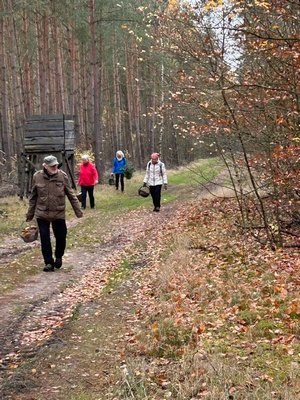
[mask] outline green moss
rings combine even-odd
[[[103,291],[105,293],[109,293],[115,289],[119,284],[128,278],[131,273],[132,269],[132,264],[127,260],[123,260],[118,268],[115,269],[110,275],[108,282]]]
[[[157,321],[157,328],[151,330],[151,334],[152,338],[151,342],[155,344],[150,351],[150,355],[157,357],[161,357],[174,359],[180,356],[182,352],[182,347],[187,344],[191,340],[192,336],[190,330],[175,325],[171,319],[166,318],[162,320]]]
[[[275,337],[276,335],[275,331],[283,327],[281,323],[276,323],[275,321],[271,320],[261,319],[263,320],[258,321],[254,328],[253,328],[251,332],[253,337],[256,338],[264,338],[271,339]]]
[[[247,325],[251,325],[255,323],[257,319],[257,313],[251,310],[248,310],[247,309],[240,311],[240,313],[238,314],[239,318],[241,318]]]

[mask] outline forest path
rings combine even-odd
[[[106,286],[113,271],[126,256],[127,250],[138,243],[147,242],[151,236],[155,238],[157,232],[162,229],[166,223],[176,222],[176,213],[191,197],[198,200],[207,196],[207,192],[203,189],[197,190],[193,188],[190,192],[183,189],[179,200],[163,205],[160,213],[152,212],[152,208],[135,210],[122,215],[116,220],[112,220],[104,241],[98,242],[95,234],[95,242],[88,249],[72,248],[66,251],[63,268],[52,273],[46,273],[42,272],[30,278],[23,285],[10,292],[0,295],[1,318],[0,327],[0,382],[3,386],[0,391],[1,399],[33,399],[37,398],[58,399],[65,399],[63,390],[61,396],[55,390],[52,398],[50,386],[55,384],[55,375],[52,383],[50,378],[40,377],[39,382],[43,380],[43,388],[45,388],[45,397],[35,397],[27,393],[28,385],[24,383],[24,376],[17,384],[12,378],[12,370],[17,369],[24,361],[36,356],[43,345],[55,337],[58,328],[63,328],[79,306],[83,309],[97,298],[102,289]],[[104,327],[101,341],[104,347],[109,348],[111,344],[121,336],[124,328],[120,314],[130,319],[133,309],[131,305],[135,282],[117,292],[113,301],[107,303],[105,299],[99,300],[97,304],[101,309],[99,315],[100,326]],[[6,257],[1,257],[1,262],[7,262],[20,254],[18,242],[9,245],[11,250],[15,245],[15,251],[8,251]],[[137,267],[146,265],[148,256],[146,251],[140,257]],[[68,221],[69,229],[78,224],[82,223],[85,219]],[[106,369],[109,358],[105,353],[102,362]],[[22,246],[28,251],[37,244]],[[210,190],[217,191],[213,185]],[[6,243],[2,243],[2,252]],[[124,295],[129,297],[124,302]],[[170,189],[179,191],[177,187]],[[111,368],[116,364],[113,360]],[[9,380],[13,382],[13,389]],[[94,215],[97,219],[97,210]],[[103,384],[108,382],[104,379]],[[26,389],[24,393],[24,384]]]

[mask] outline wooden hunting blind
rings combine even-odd
[[[20,186],[20,197],[27,196],[30,192],[33,174],[42,167],[44,157],[51,154],[57,157],[60,166],[69,176],[73,188],[76,188],[74,173],[75,130],[74,125],[74,120],[72,116],[61,114],[56,115],[32,115],[27,118],[24,125],[23,150],[21,157]]]
[[[75,143],[74,120],[69,116],[67,116],[63,115],[41,115],[31,116],[26,120],[24,128],[24,153],[29,154],[44,153],[48,154],[69,151],[74,153]]]

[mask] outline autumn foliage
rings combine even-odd
[[[265,250],[250,236],[241,241],[241,231],[239,227],[232,228],[237,210],[232,200],[202,201],[198,204],[186,206],[177,212],[176,219],[169,222],[159,236],[157,241],[164,244],[152,247],[152,257],[147,270],[141,272],[142,285],[137,293],[138,310],[136,316],[142,327],[130,326],[128,347],[136,357],[141,354],[149,359],[148,376],[152,382],[153,399],[159,398],[159,391],[154,395],[156,387],[172,393],[171,398],[222,398],[225,388],[238,399],[260,393],[261,399],[268,395],[270,389],[277,397],[291,383],[289,397],[294,399],[300,388],[288,371],[289,367],[298,358],[300,305],[298,298],[300,262],[296,250]],[[169,245],[173,251],[166,257],[166,249]]]
[[[212,154],[220,154],[230,174],[240,212],[240,224],[251,232],[263,244],[267,243],[274,249],[283,245],[298,246],[299,230],[299,97],[299,78],[300,56],[299,27],[300,6],[298,1],[245,1],[233,0],[229,2],[219,1],[201,1],[161,15],[161,25],[157,35],[166,36],[164,51],[178,63],[173,76],[174,87],[171,91],[166,113],[172,114],[174,109],[179,110],[174,126],[178,135],[194,137],[194,146],[207,147]]]

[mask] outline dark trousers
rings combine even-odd
[[[82,202],[82,207],[85,208],[86,208],[86,204],[87,194],[88,192],[90,203],[90,207],[93,208],[94,208],[95,204],[94,195],[94,186],[81,186]]]
[[[117,191],[119,187],[119,180],[121,185],[121,190],[123,193],[124,189],[124,174],[115,174],[116,181],[115,183]]]
[[[156,207],[160,208],[161,204],[161,191],[162,185],[157,185],[155,186],[151,186],[149,187],[154,207]]]
[[[50,223],[49,221],[42,219],[37,218],[37,221],[39,229],[41,244],[42,254],[44,259],[45,265],[49,264],[53,264],[54,261],[50,236],[50,224],[52,224],[52,230],[56,241],[55,248],[55,258],[61,258],[63,257],[66,246],[67,227],[64,219],[59,219],[55,220]]]

